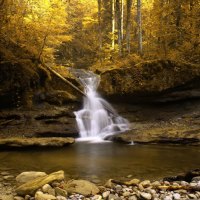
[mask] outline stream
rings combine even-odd
[[[3,169],[13,170],[16,174],[21,172],[34,170],[39,171],[44,171],[49,173],[58,170],[64,170],[67,177],[72,178],[81,178],[90,180],[97,179],[101,181],[105,181],[110,178],[121,179],[131,174],[133,178],[148,179],[153,180],[172,175],[176,175],[183,172],[200,167],[200,147],[194,146],[159,145],[130,145],[118,144],[109,142],[105,143],[95,143],[77,142],[77,143],[66,148],[54,149],[41,149],[14,151],[0,151],[0,170]]]

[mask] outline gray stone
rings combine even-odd
[[[16,181],[19,183],[25,183],[29,181],[33,180],[39,177],[43,177],[47,175],[45,172],[38,172],[34,171],[31,171],[27,172],[23,172],[16,177]]]
[[[103,197],[105,199],[110,195],[110,191],[106,191],[105,193],[104,191],[102,195]]]
[[[140,195],[143,199],[147,200],[151,200],[152,196],[151,194],[143,192],[141,192]]]
[[[56,197],[52,195],[48,194],[45,194],[40,191],[36,192],[35,196],[35,200],[56,200]]]
[[[67,184],[64,185],[64,189],[69,193],[76,193],[84,195],[92,195],[90,194],[94,195],[98,193],[99,191],[98,187],[94,184],[88,181],[84,180],[70,180],[72,181],[68,181]]]
[[[192,182],[199,182],[200,180],[200,176],[196,176],[198,177],[194,177],[192,180]]]
[[[56,195],[59,196],[67,197],[68,194],[66,190],[62,189],[63,188],[56,187],[55,190]]]
[[[56,199],[59,200],[66,200],[68,199],[63,196],[57,196]]]
[[[173,194],[173,196],[174,200],[178,200],[181,199],[181,195],[178,193],[177,193]]]

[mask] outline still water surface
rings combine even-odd
[[[16,173],[24,171],[36,170],[39,171],[51,172],[63,169],[69,178],[80,178],[91,179],[94,175],[103,181],[109,178],[119,179],[131,174],[134,178],[147,179],[156,179],[171,175],[176,175],[179,173],[200,167],[200,147],[184,146],[148,145],[129,145],[110,143],[89,144],[84,142],[79,142],[71,146],[65,148],[57,149],[12,151],[0,151],[0,169],[5,168],[9,168],[14,169]]]

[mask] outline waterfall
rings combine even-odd
[[[114,108],[96,92],[100,82],[100,77],[92,72],[87,72],[83,70],[76,70],[71,71],[77,77],[80,84],[83,85],[86,96],[84,98],[83,107],[81,110],[74,112],[76,117],[77,124],[79,132],[81,138],[97,137],[103,139],[111,135],[125,131],[129,129],[129,125],[128,121],[124,118],[118,115]]]

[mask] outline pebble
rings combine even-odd
[[[15,177],[11,175],[7,175],[2,177],[4,178],[2,179],[9,181],[13,180]]]
[[[62,196],[57,196],[56,199],[59,200],[66,200],[68,199]]]
[[[126,197],[130,196],[130,192],[127,191],[123,193],[123,196]]]
[[[108,200],[120,200],[120,198],[119,197],[112,194],[111,193],[108,197]]]
[[[126,176],[126,178],[131,178],[132,177],[131,173],[130,175]]]
[[[164,200],[172,200],[172,197],[171,196],[167,196],[162,199]]]
[[[197,197],[193,194],[188,194],[189,198],[193,199],[197,199]]]
[[[137,200],[138,199],[137,196],[133,195],[134,196],[131,196],[127,199],[130,200]]]
[[[103,197],[105,199],[110,195],[110,191],[106,191],[105,193],[104,191],[102,195]]]
[[[100,195],[94,195],[96,196],[92,197],[92,200],[101,200],[102,198],[102,196]]]
[[[6,176],[11,174],[8,172],[2,172],[0,173],[2,176]]]
[[[19,196],[15,196],[14,199],[15,200],[24,200],[24,198]]]
[[[30,200],[31,196],[30,195],[26,195],[25,198],[25,200]]]
[[[67,191],[61,188],[57,187],[55,188],[55,192],[57,196],[61,196],[66,197],[68,195]]]
[[[152,195],[148,193],[143,192],[140,194],[143,199],[147,200],[151,200],[152,196]]]
[[[174,200],[178,200],[181,199],[181,195],[178,193],[177,193],[173,194],[173,196]]]
[[[200,176],[197,176],[193,178],[192,181],[193,182],[199,182],[200,180]]]
[[[144,187],[148,187],[152,184],[151,183],[149,180],[145,180],[145,181],[140,182],[140,186],[141,185]]]

